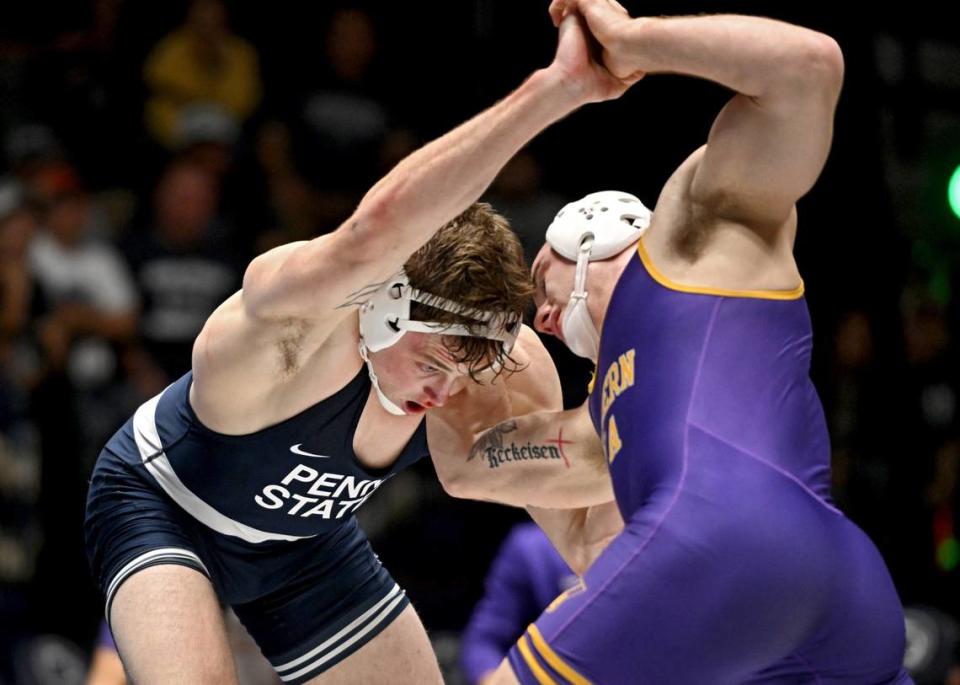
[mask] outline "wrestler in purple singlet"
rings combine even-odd
[[[575,584],[577,577],[561,557],[542,530],[534,523],[527,522],[516,525],[501,545],[486,577],[484,595],[476,605],[462,634],[460,663],[468,684],[477,683],[496,669],[512,645],[523,633],[526,628],[558,594]]]
[[[902,607],[881,557],[867,536],[835,508],[829,496],[830,446],[822,406],[809,377],[812,335],[803,292],[732,292],[677,286],[658,274],[641,244],[619,280],[604,320],[596,382],[589,402],[593,421],[602,438],[625,528],[585,574],[582,585],[561,595],[510,651],[512,668],[522,683],[648,683],[654,685],[804,683],[857,685],[912,682],[901,666],[904,650]]]

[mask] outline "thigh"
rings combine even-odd
[[[523,635],[508,655],[517,680],[526,684],[542,683],[544,674],[556,683],[654,683],[658,685],[685,685],[692,682],[725,685],[744,682],[749,674],[791,652],[806,622],[802,598],[782,578],[780,563],[763,564],[756,555],[744,556],[740,540],[750,537],[746,531],[736,539],[719,531],[717,537],[697,536],[695,522],[688,517],[661,521],[651,536],[649,526],[629,524],[590,568],[580,584],[559,597]]]
[[[103,595],[107,617],[115,594],[125,581],[141,569],[160,564],[177,564],[191,567],[207,575],[207,570],[197,551],[190,529],[193,523],[173,502],[149,483],[141,470],[124,462],[118,455],[104,449],[99,458],[93,472],[87,500],[85,530],[87,554],[92,573]]]
[[[227,636],[240,685],[283,685],[271,665],[264,656],[256,643],[233,612],[228,609],[224,613],[224,621],[226,625]]]
[[[103,451],[94,470],[88,497],[85,525],[88,557],[105,600],[106,612],[123,664],[136,683],[195,682],[234,682],[235,678],[218,601],[190,531],[191,521],[162,493],[153,488],[136,467],[109,450]]]
[[[236,676],[220,606],[210,581],[202,574],[187,566],[160,564],[141,569],[129,577],[116,591],[109,617],[119,653],[131,680],[139,685],[171,683],[236,683]]]
[[[355,521],[351,519],[332,535],[322,539],[299,541],[280,549],[268,560],[260,559],[257,567],[270,564],[277,572],[269,574],[274,587],[249,602],[232,604],[234,611],[285,684],[298,685],[332,670],[389,631],[388,642],[394,634],[407,641],[418,635],[424,639],[422,627],[411,610],[405,593],[381,564]]]
[[[411,605],[407,605],[397,618],[386,628],[360,649],[321,675],[309,681],[307,685],[350,685],[361,682],[368,685],[391,684],[428,685],[435,684],[442,685],[442,678],[434,652],[422,623]]]

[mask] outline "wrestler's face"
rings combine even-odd
[[[535,330],[553,335],[565,342],[560,323],[574,288],[576,264],[564,258],[550,248],[549,244],[544,244],[534,261],[532,268],[532,274],[535,286],[534,300],[537,308],[534,320]]]
[[[407,332],[392,346],[370,354],[371,362],[378,377],[381,389],[392,402],[403,409],[408,414],[421,414],[429,408],[443,406],[450,397],[463,390],[465,382],[470,379],[466,369],[456,363],[443,342],[443,336],[427,333]]]

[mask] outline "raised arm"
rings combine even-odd
[[[337,307],[350,300],[352,294],[395,273],[406,259],[442,226],[476,201],[505,163],[536,134],[584,103],[617,97],[627,86],[590,60],[583,28],[572,18],[561,26],[556,56],[550,66],[535,73],[504,100],[406,158],[367,193],[352,216],[332,234],[320,239],[278,248],[254,260],[244,275],[244,306],[256,316],[266,318],[307,318],[332,326],[339,320]]]
[[[737,92],[717,117],[710,132],[704,154],[690,187],[690,198],[718,218],[734,221],[756,228],[783,225],[797,200],[809,191],[823,168],[831,143],[834,113],[843,79],[843,58],[837,43],[826,34],[767,18],[727,15],[631,19],[620,6],[607,0],[555,0],[550,9],[555,21],[569,11],[582,12],[594,36],[603,45],[603,60],[614,75],[676,73],[712,80]]]

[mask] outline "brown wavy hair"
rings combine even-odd
[[[519,239],[510,227],[507,220],[486,203],[475,203],[440,229],[431,239],[408,259],[404,268],[412,286],[426,293],[439,296],[476,309],[499,313],[504,317],[496,323],[502,325],[504,320],[521,320],[530,305],[534,288]],[[480,337],[446,336],[445,344],[457,363],[465,365],[474,381],[478,372],[494,363],[502,370],[516,371],[519,365],[504,351],[501,342]],[[411,318],[415,320],[462,324],[474,331],[482,325],[476,319],[415,302],[411,305]]]

